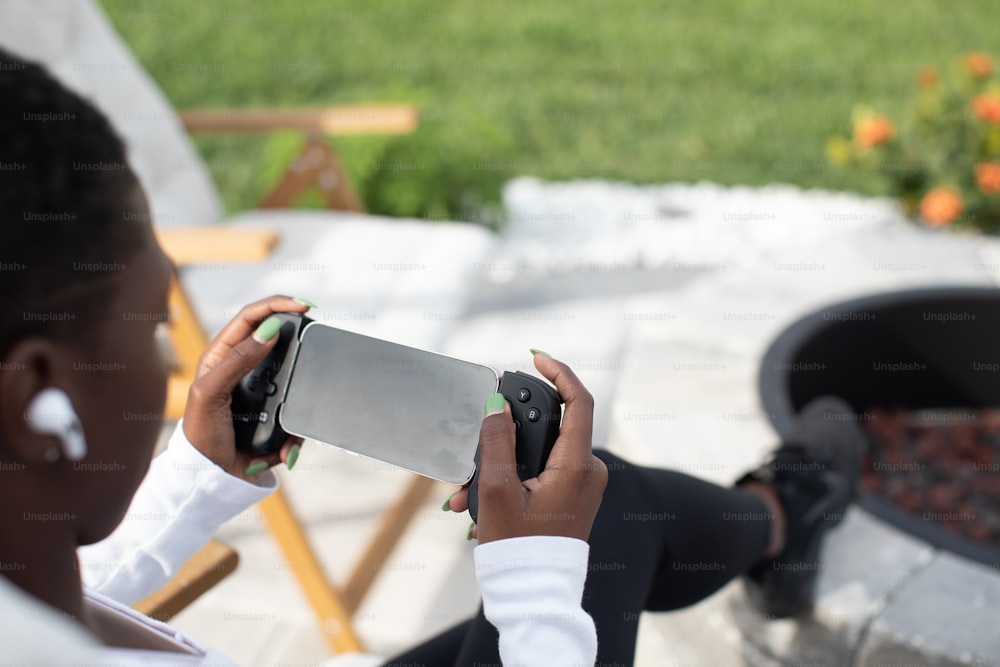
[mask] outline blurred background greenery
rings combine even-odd
[[[522,174],[554,179],[600,178],[645,183],[709,180],[725,184],[759,185],[773,182],[881,194],[881,183],[860,173],[838,171],[827,164],[823,146],[829,135],[849,133],[852,108],[859,102],[891,114],[912,94],[916,72],[923,66],[949,67],[966,51],[991,50],[1000,42],[1000,24],[994,0],[897,0],[805,1],[779,4],[762,0],[735,0],[651,2],[647,0],[578,0],[571,4],[517,0],[499,3],[417,0],[247,2],[243,0],[173,0],[151,4],[125,0],[100,0],[119,31],[177,108],[323,105],[377,102],[418,104],[423,114],[419,130],[409,136],[337,138],[335,144],[371,213],[494,223],[502,182]],[[298,135],[199,137],[195,138],[231,212],[253,207],[300,145]]]

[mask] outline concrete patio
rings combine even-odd
[[[597,399],[595,443],[640,463],[673,468],[720,483],[729,483],[774,445],[775,436],[759,405],[755,378],[764,348],[783,328],[804,313],[835,301],[874,292],[917,286],[998,284],[1000,247],[996,240],[925,231],[901,219],[891,202],[788,188],[730,189],[707,185],[646,188],[602,183],[546,184],[524,178],[509,185],[505,198],[511,222],[501,236],[468,226],[375,220],[353,215],[318,218],[287,212],[286,241],[268,261],[255,266],[196,267],[184,274],[205,323],[216,329],[247,299],[278,291],[308,297],[320,305],[314,316],[327,323],[487,364],[499,370],[530,370],[529,346],[543,349],[573,365]],[[810,622],[767,621],[747,608],[738,581],[689,611],[643,616],[636,665],[757,665],[1000,664],[1000,576],[962,559],[939,553],[856,509],[826,543],[817,612]],[[328,656],[310,609],[253,508],[224,526],[219,535],[242,555],[239,570],[175,619],[178,627],[220,649],[242,665],[311,665]],[[478,603],[466,517],[440,511],[450,489],[442,484],[421,510],[360,609],[355,625],[370,650],[388,656],[472,614]],[[294,472],[279,475],[335,581],[349,572],[377,518],[407,482],[407,474],[309,442]],[[247,214],[235,224],[273,224],[273,217]],[[914,606],[917,595],[931,595],[939,604]]]

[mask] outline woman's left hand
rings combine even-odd
[[[245,306],[208,345],[199,360],[196,376],[189,390],[183,423],[184,435],[201,453],[232,475],[252,481],[264,470],[281,462],[294,463],[301,441],[298,437],[289,439],[276,454],[260,457],[236,449],[231,410],[231,393],[240,379],[257,366],[279,339],[275,334],[268,340],[262,340],[257,328],[273,314],[283,312],[305,313],[310,307],[291,297],[275,295]]]

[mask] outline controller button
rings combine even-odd
[[[521,431],[522,424],[519,420],[515,419],[513,421],[515,428],[515,432],[518,433]]]
[[[539,409],[534,407],[530,407],[526,414],[526,418],[531,422],[537,422],[541,417],[541,413]]]
[[[528,401],[531,397],[531,393],[529,389],[525,388],[520,388],[517,395],[519,401],[523,403]]]

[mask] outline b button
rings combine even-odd
[[[541,418],[541,413],[539,409],[534,407],[532,407],[527,410],[526,417],[529,422],[536,422]]]

